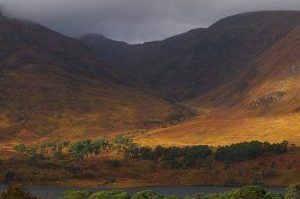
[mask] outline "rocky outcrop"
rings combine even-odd
[[[299,75],[300,73],[300,66],[292,65],[294,66],[289,67],[287,71],[287,76],[292,76]]]
[[[253,102],[251,103],[251,107],[252,109],[256,109],[262,106],[265,106],[270,105],[277,102],[281,101],[282,99],[286,94],[285,92],[281,91],[275,91],[277,92],[273,92],[266,95],[258,98]]]

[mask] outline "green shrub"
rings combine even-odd
[[[208,194],[202,193],[198,193],[194,195],[189,197],[185,197],[184,199],[227,199],[226,197],[221,194]]]
[[[28,193],[20,186],[12,186],[8,188],[5,192],[1,193],[0,198],[1,199],[37,199],[37,198],[32,196]]]
[[[62,155],[63,157],[62,152],[61,150],[58,150],[53,153],[53,157],[58,160],[63,158],[62,157]]]
[[[234,189],[230,191],[225,193],[224,196],[225,198],[232,199],[264,199],[266,195],[266,191],[256,186],[246,186],[239,189]]]
[[[279,193],[267,193],[264,199],[284,199],[283,195]]]
[[[69,190],[71,191],[67,191],[63,193],[63,195],[59,198],[62,199],[88,199],[88,198],[91,194],[91,192],[85,190],[83,191],[75,191]]]
[[[298,186],[293,186],[288,188],[287,190],[284,198],[287,199],[300,199],[300,185],[296,185]]]
[[[122,166],[121,162],[118,160],[108,160],[104,162],[110,166],[110,167],[114,168],[118,168]]]
[[[167,196],[163,198],[165,199],[180,199],[182,198],[176,195],[170,195],[172,196]]]
[[[132,198],[133,199],[164,199],[164,197],[153,191],[149,190],[144,190],[146,191],[142,191],[135,194]]]
[[[16,176],[15,172],[12,170],[8,170],[5,175],[5,181],[7,182],[14,181],[14,180]]]
[[[88,198],[90,199],[130,199],[130,195],[126,192],[119,190],[113,190],[109,191],[103,191],[97,192],[93,194]]]
[[[14,146],[14,149],[18,152],[24,153],[26,151],[26,147],[25,144],[18,144]]]

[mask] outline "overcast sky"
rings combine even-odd
[[[124,40],[130,43],[135,43],[153,40],[158,40],[199,27],[207,27],[220,18],[230,15],[242,12],[260,10],[300,10],[300,0],[0,0],[0,5],[4,5],[5,11],[11,15],[28,19],[35,21],[67,35],[77,37],[85,33],[100,33],[110,38],[118,40]]]

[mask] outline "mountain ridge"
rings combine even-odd
[[[266,11],[264,12],[256,12],[246,13],[228,17],[217,22],[211,26],[205,29],[196,29],[190,32],[161,41],[156,41],[144,44],[126,46],[127,51],[123,51],[122,58],[115,56],[106,60],[105,56],[98,55],[100,57],[114,65],[118,65],[118,59],[125,67],[116,67],[119,72],[129,71],[125,74],[135,74],[136,78],[157,90],[161,90],[166,93],[169,99],[176,98],[179,100],[189,99],[218,86],[224,81],[229,79],[224,76],[231,76],[238,69],[254,59],[257,55],[270,47],[278,40],[299,24],[299,11]],[[97,55],[97,49],[94,49],[95,54]],[[101,41],[98,45],[101,47]],[[225,53],[228,58],[224,57]],[[213,78],[217,79],[216,82]]]
[[[133,130],[155,124],[163,125],[168,119],[182,110],[157,96],[153,96],[143,89],[130,86],[122,76],[116,73],[105,63],[96,59],[87,46],[77,40],[62,35],[47,28],[31,22],[26,22],[1,16],[0,21],[0,83],[0,111],[0,133],[1,141],[24,139],[31,140],[42,138],[65,137],[96,136]],[[158,121],[152,124],[148,121]]]
[[[109,136],[130,132],[138,136],[141,143],[157,141],[156,143],[191,144],[212,143],[224,135],[228,142],[242,138],[247,140],[251,137],[259,139],[268,138],[272,141],[282,141],[284,130],[288,134],[287,139],[300,140],[295,133],[299,116],[299,77],[298,50],[300,19],[300,12],[274,11],[241,14],[223,19],[204,29],[196,29],[164,40],[131,45],[124,42],[112,41],[102,36],[89,35],[78,40],[66,37],[38,24],[0,17],[0,93],[0,137],[5,141],[48,139],[69,137],[73,139],[85,137]],[[267,127],[278,120],[284,124],[277,129]],[[260,131],[265,130],[269,133],[265,135]],[[219,143],[228,143],[222,139]],[[233,128],[224,128],[229,125]],[[178,143],[180,136],[182,142]]]
[[[286,140],[299,145],[299,106],[300,102],[299,79],[299,27],[300,11],[262,11],[239,14],[222,19],[206,29],[199,29],[162,41],[157,41],[149,44],[133,45],[139,53],[128,54],[128,60],[122,61],[126,67],[117,67],[117,71],[125,70],[125,73],[135,74],[141,84],[145,84],[162,96],[170,100],[181,101],[198,110],[198,116],[184,123],[169,127],[151,131],[144,135],[137,135],[137,141],[145,145],[154,145],[158,143],[170,146],[177,145],[211,144],[215,146],[230,144],[237,142],[256,140],[278,142]],[[94,48],[95,56],[101,57]],[[135,63],[130,66],[131,56]],[[119,60],[116,56],[113,60]],[[112,65],[117,64],[111,61]],[[135,61],[139,59],[143,61]]]

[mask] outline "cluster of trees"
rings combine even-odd
[[[286,142],[271,144],[267,142],[261,143],[263,142],[253,141],[251,142],[247,142],[235,144],[229,145],[231,146],[226,146],[217,148],[217,150],[215,154],[215,159],[218,160],[226,162],[230,162],[241,161],[252,159],[262,155],[279,155],[284,153],[288,151],[288,142]]]
[[[242,143],[234,144],[227,146],[218,147],[214,153],[212,148],[206,145],[192,146],[180,148],[181,147],[166,147],[158,146],[154,148],[146,147],[140,147],[133,143],[129,143],[125,149],[125,156],[128,158],[135,158],[145,160],[150,160],[154,161],[159,162],[168,167],[174,169],[182,168],[184,169],[189,168],[196,165],[200,165],[209,157],[218,161],[222,161],[228,163],[239,161],[243,161],[253,159],[259,156],[266,155],[279,155],[288,152],[288,142],[284,141],[285,142],[279,143],[271,144],[267,142],[251,141],[253,142],[246,142]]]
[[[52,156],[56,159],[61,159],[63,156],[63,149],[69,146],[70,143],[68,142],[46,142],[42,144],[41,145],[39,149],[40,149],[40,153],[43,155]]]
[[[102,191],[93,193],[88,191],[68,191],[63,194],[60,199],[300,199],[300,187],[298,186],[288,188],[285,194],[275,193],[270,193],[259,187],[255,186],[246,186],[241,188],[232,190],[224,193],[218,194],[207,194],[199,193],[192,196],[188,196],[183,198],[175,195],[169,196],[164,196],[157,193],[153,191],[149,190],[142,191],[135,194],[131,195],[124,191],[119,190],[107,191]]]
[[[239,161],[243,161],[255,158],[262,155],[277,155],[282,154],[288,151],[288,142],[286,142],[271,144],[267,142],[262,142],[256,141],[233,144],[228,146],[224,146],[214,149],[206,145],[182,147],[168,147],[156,146],[155,148],[145,147],[141,147],[130,138],[119,134],[115,139],[111,141],[105,138],[101,138],[93,140],[88,139],[86,140],[81,140],[73,143],[67,142],[48,142],[32,148],[27,147],[23,144],[19,144],[15,146],[15,149],[20,152],[28,154],[32,160],[41,159],[49,156],[58,159],[62,159],[64,156],[71,157],[78,160],[85,160],[91,156],[99,156],[103,151],[114,150],[124,154],[124,159],[134,159],[155,161],[166,167],[173,169],[186,169],[191,167],[200,165],[209,157],[218,161],[222,161],[228,163]]]
[[[103,138],[99,138],[101,139],[91,140],[85,140],[76,142],[70,145],[69,149],[74,158],[83,160],[89,156],[90,155],[99,156],[101,152],[101,151],[110,149],[111,145],[108,140],[109,139]]]
[[[126,156],[133,158],[138,158],[144,160],[150,160],[160,162],[164,165],[168,167],[173,169],[180,168],[188,168],[196,164],[199,164],[213,153],[209,146],[205,146],[199,145],[200,146],[182,147],[184,148],[176,147],[166,147],[158,146],[153,149],[149,147],[140,147],[132,145],[132,146],[128,147],[126,151]]]
[[[108,150],[111,146],[107,138],[100,138],[99,139],[93,140],[88,139],[86,140],[81,140],[73,143],[69,142],[46,142],[34,147],[29,147],[22,143],[15,145],[15,150],[21,153],[25,153],[33,160],[42,160],[48,157],[51,157],[57,159],[62,159],[66,155],[71,155],[72,158],[84,160],[91,155],[99,156],[102,150]]]
[[[30,158],[30,159],[34,161],[38,159],[44,159],[44,154],[38,152],[38,149],[34,147],[35,148],[27,147],[26,145],[22,143],[23,144],[18,144],[14,147],[17,152],[23,153],[27,154]]]

